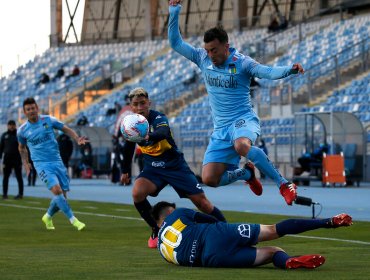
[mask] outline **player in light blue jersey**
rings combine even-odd
[[[52,216],[60,210],[64,213],[74,227],[80,231],[85,228],[85,224],[79,221],[74,215],[66,199],[66,192],[69,191],[69,177],[66,169],[61,159],[57,142],[54,133],[54,129],[62,131],[76,141],[80,146],[89,141],[84,136],[79,137],[76,132],[52,116],[46,115],[39,115],[39,110],[35,99],[31,97],[24,100],[23,105],[23,111],[28,120],[19,128],[18,133],[19,149],[26,172],[28,176],[32,167],[29,161],[27,147],[29,148],[32,160],[39,177],[47,187],[54,195],[46,214],[41,218],[48,230],[55,230],[52,220]]]
[[[284,269],[307,268],[317,268],[325,262],[325,258],[320,255],[307,255],[291,257],[281,248],[274,246],[256,247],[257,243],[276,239],[288,234],[296,234],[320,228],[335,228],[352,225],[352,218],[347,214],[343,213],[327,219],[288,219],[273,225],[267,225],[247,223],[237,223],[233,224],[217,221],[214,217],[186,208],[176,208],[175,204],[163,201],[156,204],[153,208],[153,216],[160,227],[158,238],[158,249],[165,260],[171,263],[184,266],[219,267],[232,267],[236,268],[251,267],[272,263],[277,267]]]
[[[170,14],[168,28],[168,36],[171,47],[177,52],[193,62],[200,68],[206,85],[214,124],[214,129],[204,157],[203,164],[202,179],[205,184],[215,187],[229,184],[237,180],[246,180],[256,195],[262,195],[262,184],[255,178],[253,162],[259,170],[275,182],[288,205],[292,205],[297,196],[296,185],[290,182],[283,177],[269,160],[265,153],[259,148],[253,145],[260,134],[260,124],[259,119],[252,107],[250,97],[250,82],[253,77],[269,79],[280,79],[293,74],[304,73],[303,67],[299,63],[284,67],[271,67],[260,64],[251,58],[240,53],[234,48],[229,47],[227,33],[220,27],[212,28],[204,33],[204,48],[196,48],[183,41],[179,31],[179,15],[181,8],[181,0],[170,0],[169,5]],[[239,168],[240,156],[251,160],[243,168]]]

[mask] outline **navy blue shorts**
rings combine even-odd
[[[249,267],[254,264],[256,257],[256,247],[254,247],[258,242],[258,238],[260,231],[260,224],[231,224],[219,222],[208,227],[207,231],[204,235],[206,239],[204,242],[201,259],[202,266],[207,267]]]
[[[199,194],[204,192],[202,188],[198,182],[194,174],[191,170],[182,156],[177,158],[170,161],[160,161],[146,162],[142,171],[137,178],[145,178],[149,180],[155,184],[157,188],[156,192],[149,195],[154,197],[167,185],[171,185],[181,198],[185,198],[190,195],[194,195]]]

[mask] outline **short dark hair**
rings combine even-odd
[[[162,201],[155,204],[152,209],[152,215],[156,222],[157,221],[158,221],[161,215],[163,215],[164,211],[165,210],[170,207],[175,208],[176,208],[176,204],[175,203],[171,203],[164,201]]]
[[[9,120],[7,124],[8,125],[16,125],[16,122],[13,120]]]
[[[220,43],[228,43],[228,35],[226,31],[224,30],[222,26],[216,26],[206,31],[204,35],[204,43],[208,43],[216,39],[218,39]]]
[[[128,94],[128,97],[130,101],[131,102],[134,97],[138,97],[142,96],[148,99],[149,98],[148,93],[145,89],[141,87],[138,87],[134,89]]]
[[[23,102],[23,107],[24,109],[25,105],[37,104],[34,98],[33,97],[30,97],[26,98]]]

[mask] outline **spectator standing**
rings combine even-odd
[[[67,169],[68,171],[69,165],[69,161],[72,155],[73,151],[73,143],[70,137],[67,135],[63,133],[58,136],[57,140],[61,157],[64,165]]]
[[[13,198],[16,199],[22,199],[23,195],[24,187],[22,175],[22,163],[20,154],[18,150],[18,145],[16,124],[14,120],[9,120],[7,124],[7,131],[2,134],[0,142],[0,159],[3,159],[3,199],[8,199],[8,187],[9,179],[12,169],[14,170],[18,184],[18,195]]]

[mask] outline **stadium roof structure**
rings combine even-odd
[[[52,30],[51,38],[54,46],[60,43],[65,43],[70,32],[78,41],[73,22],[77,9],[83,9],[83,19],[81,39],[81,43],[106,43],[145,40],[166,37],[168,18],[168,0],[85,0],[84,5],[78,0],[75,7],[69,4],[69,0],[51,0]],[[272,19],[284,17],[290,22],[298,22],[317,14],[323,8],[334,6],[339,1],[331,0],[325,1],[311,0],[183,0],[182,4],[183,8],[180,15],[181,31],[185,37],[202,34],[205,30],[218,24],[222,24],[226,31],[257,27],[265,27],[269,25]],[[62,3],[67,6],[70,22],[66,36],[62,36]]]

